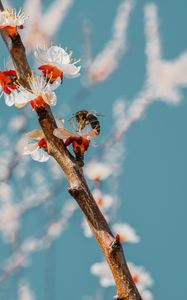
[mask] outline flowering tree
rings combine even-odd
[[[68,190],[71,195],[77,202],[85,215],[90,227],[96,238],[104,254],[113,274],[118,292],[116,299],[142,299],[131,276],[127,265],[124,256],[119,233],[114,237],[104,217],[96,203],[89,189],[83,174],[84,157],[84,153],[88,150],[91,139],[95,138],[100,133],[100,126],[97,117],[87,111],[80,111],[75,116],[78,123],[78,133],[70,133],[64,126],[64,122],[59,120],[55,120],[50,107],[56,104],[57,100],[54,90],[62,83],[64,77],[74,78],[79,75],[80,67],[75,65],[79,62],[71,60],[72,53],[66,52],[63,48],[56,46],[52,46],[49,48],[40,48],[35,51],[35,58],[42,64],[38,69],[42,71],[42,75],[35,75],[33,70],[31,70],[26,58],[24,46],[18,31],[23,28],[26,17],[21,10],[17,13],[15,9],[4,9],[0,1],[0,23],[1,33],[11,55],[15,69],[1,71],[1,87],[5,97],[5,101],[8,106],[14,105],[19,108],[24,107],[29,102],[37,115],[42,130],[36,129],[27,134],[28,140],[24,148],[24,154],[31,154],[33,159],[43,162],[48,160],[49,156],[53,156],[64,172],[65,173],[70,186]],[[83,129],[88,125],[91,125],[92,130],[83,134]],[[75,156],[73,156],[67,148],[71,143]],[[33,144],[31,140],[37,141]]]
[[[93,57],[91,39],[91,27],[88,21],[84,27],[84,58],[82,62],[85,72],[82,72],[79,60],[73,58],[73,52],[58,46],[51,46],[50,42],[55,32],[74,1],[69,0],[63,1],[57,0],[43,13],[40,0],[26,2],[26,15],[21,11],[17,12],[13,9],[4,9],[1,3],[0,22],[1,33],[10,53],[14,66],[10,65],[0,71],[0,86],[7,105],[19,109],[19,116],[12,118],[6,137],[2,132],[0,136],[2,147],[1,152],[0,167],[2,171],[0,175],[0,231],[5,242],[10,246],[11,252],[9,257],[3,264],[0,280],[5,281],[16,272],[27,267],[30,257],[35,252],[51,248],[54,242],[66,229],[70,220],[78,210],[77,202],[83,212],[82,227],[84,235],[88,237],[95,236],[104,253],[106,259],[91,265],[91,273],[99,278],[100,285],[105,288],[116,285],[117,293],[116,299],[139,299],[150,300],[154,298],[149,290],[153,283],[151,276],[144,269],[131,262],[126,263],[122,248],[124,243],[139,243],[140,237],[129,224],[114,220],[113,216],[117,209],[116,179],[120,175],[124,153],[124,145],[123,138],[133,123],[140,119],[149,106],[156,100],[161,100],[171,104],[178,104],[181,99],[179,88],[187,85],[186,68],[186,53],[171,62],[163,59],[159,32],[157,7],[153,4],[145,5],[144,14],[146,42],[146,56],[147,60],[145,84],[130,105],[120,98],[115,101],[113,112],[114,116],[113,133],[105,140],[101,142],[102,146],[99,150],[98,159],[91,158],[90,162],[85,162],[84,157],[89,157],[91,143],[98,138],[102,129],[100,122],[100,116],[95,111],[83,110],[79,101],[78,111],[74,111],[70,123],[75,126],[73,130],[67,129],[67,118],[55,118],[50,106],[56,106],[60,111],[60,104],[56,96],[61,87],[66,88],[66,78],[75,78],[84,73],[81,92],[75,95],[77,99],[92,91],[96,86],[106,81],[119,67],[122,57],[127,51],[127,31],[130,17],[135,5],[133,0],[122,0],[113,23],[111,38],[97,56]],[[42,209],[46,207],[51,218],[38,236],[29,236],[21,241],[20,237],[21,227],[21,218],[33,208]],[[68,193],[77,201],[69,200],[64,204],[58,217],[54,217],[52,199],[58,197],[65,198],[63,191],[66,184],[65,174],[69,183]],[[18,298],[22,300],[35,298],[27,280],[18,282]],[[31,171],[31,160],[23,158],[23,154],[31,156],[33,160],[41,162],[48,161],[45,171],[35,169],[35,175]],[[27,52],[34,51],[35,65],[39,63],[37,72],[30,68],[25,52],[25,47]],[[29,119],[35,112],[41,128],[34,129],[30,127]],[[105,192],[105,182],[112,177],[113,194]],[[28,182],[28,186],[20,187],[15,191],[15,185],[19,186],[18,176],[23,181]],[[83,169],[90,184],[92,193],[84,177]],[[19,34],[24,26],[22,39]],[[97,295],[96,299],[102,299],[102,295]],[[50,24],[49,19],[56,19]],[[162,80],[166,84],[159,84]],[[18,145],[14,147],[17,139]],[[21,201],[14,200],[19,197]],[[14,138],[12,132],[16,133]]]

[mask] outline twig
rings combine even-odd
[[[117,299],[120,300],[143,300],[142,299],[134,283],[127,266],[124,256],[122,247],[119,241],[117,247],[114,247],[116,241],[104,217],[98,207],[89,189],[85,180],[81,164],[71,154],[64,145],[63,141],[57,138],[53,134],[53,132],[56,127],[56,122],[49,106],[45,109],[37,109],[36,111],[40,125],[46,137],[48,146],[48,153],[53,156],[65,173],[70,186],[68,191],[77,202],[85,215],[92,230],[104,254],[113,274],[115,280],[118,293]],[[1,29],[1,34],[7,46],[11,56],[21,84],[28,88],[27,76],[32,73],[26,57],[24,46],[19,35],[19,34],[11,38],[8,34],[5,29]],[[0,0],[0,9],[3,9],[2,3]]]

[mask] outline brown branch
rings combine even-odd
[[[87,219],[91,229],[93,232],[104,254],[112,272],[116,283],[118,294],[114,299],[123,300],[142,300],[142,299],[134,283],[127,266],[122,247],[119,240],[114,237],[104,217],[98,207],[88,187],[85,179],[80,161],[76,160],[66,148],[62,140],[56,138],[53,134],[53,132],[56,127],[56,122],[49,106],[45,109],[39,109],[36,111],[40,125],[46,137],[48,145],[48,151],[51,156],[53,156],[65,173],[70,186],[68,190],[69,192],[79,205]],[[19,82],[26,87],[28,87],[27,76],[32,73],[26,57],[24,46],[19,35],[19,34],[11,38],[8,34],[5,29],[1,29],[1,34],[9,51],[19,78]],[[3,8],[1,1],[0,2],[0,9]]]

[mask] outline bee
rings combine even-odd
[[[65,128],[63,123],[62,120],[58,120],[58,128],[55,129],[53,133],[56,137],[64,140],[65,138],[65,146],[67,147],[72,144],[73,150],[77,158],[78,159],[82,159],[83,161],[84,155],[84,154],[88,149],[91,141],[99,135],[100,131],[100,125],[99,121],[97,117],[97,113],[95,112],[85,110],[81,110],[74,114],[70,121],[72,123],[76,121],[78,124],[75,129],[76,132],[74,133]],[[88,125],[92,126],[90,131],[83,131],[83,129]]]
[[[72,120],[77,120],[75,121],[79,124],[78,125],[76,129],[77,131],[81,131],[88,125],[90,125],[92,129],[89,133],[91,135],[89,136],[95,137],[99,135],[100,133],[100,123],[97,117],[98,115],[97,113],[93,111],[81,110],[76,113],[75,114],[71,119]]]

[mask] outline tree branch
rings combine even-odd
[[[40,125],[46,137],[48,146],[48,152],[57,162],[63,170],[69,183],[69,192],[77,202],[86,217],[91,229],[95,236],[104,254],[112,272],[116,283],[118,294],[114,299],[123,300],[142,300],[142,299],[135,285],[128,269],[121,244],[113,235],[104,217],[98,207],[88,187],[85,179],[80,161],[76,160],[66,148],[63,141],[57,138],[53,135],[53,131],[57,126],[53,115],[49,106],[45,109],[37,109],[36,111]],[[28,87],[27,76],[32,73],[32,72],[28,63],[24,47],[19,34],[11,38],[6,31],[6,29],[1,29],[1,35],[9,51],[19,78],[19,81],[23,86]],[[0,9],[3,9],[2,3],[0,0]]]

